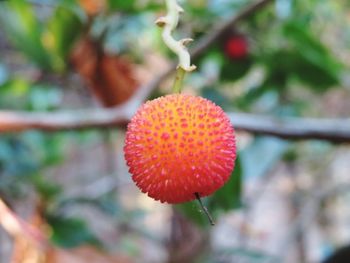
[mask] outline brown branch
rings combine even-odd
[[[15,237],[25,237],[39,247],[44,248],[49,246],[48,240],[42,232],[34,226],[28,223],[22,219],[8,207],[6,203],[0,198],[0,225],[10,234]]]
[[[313,139],[324,140],[334,142],[350,142],[350,119],[326,119],[304,118],[300,118],[290,117],[280,118],[240,113],[229,113],[231,121],[236,129],[258,134],[270,135],[282,138],[298,140],[299,139]]]
[[[130,119],[131,114],[129,114],[125,107],[117,107],[119,108],[109,109],[81,110],[40,113],[19,112],[13,111],[0,111],[0,132],[3,133],[18,132],[32,129],[44,131],[51,131],[70,130],[74,129],[79,130],[79,129],[98,128],[124,126]]]
[[[257,11],[274,1],[270,0],[260,0],[255,2],[243,9],[238,13],[227,20],[216,26],[210,31],[211,33],[206,35],[202,38],[191,52],[191,57],[194,58],[200,55],[204,52],[219,38],[228,30],[232,27],[236,25],[236,24],[250,16]]]
[[[87,129],[110,127],[125,127],[134,113],[130,108],[129,103],[118,108],[110,109],[82,110],[41,113],[13,112],[0,112],[0,133],[19,131],[24,131],[30,129],[34,129],[44,131],[51,131]],[[251,132],[251,133],[269,135],[287,139],[313,139],[324,140],[334,142],[350,142],[350,120],[342,119],[322,119],[300,118],[290,118],[292,117],[278,118],[269,116],[241,113],[228,113],[232,123],[236,130]]]

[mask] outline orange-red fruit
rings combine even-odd
[[[162,97],[147,102],[140,107],[128,126],[124,150],[127,164],[133,180],[140,189],[156,200],[173,204],[190,201],[196,198],[194,194],[198,192],[200,196],[208,196],[224,185],[229,178],[233,170],[236,153],[234,130],[227,116],[221,108],[210,101],[201,97],[189,95],[176,94]]]

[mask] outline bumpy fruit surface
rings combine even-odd
[[[128,125],[124,150],[127,164],[133,180],[140,189],[156,200],[173,204],[190,201],[196,198],[194,194],[198,192],[200,196],[208,196],[224,185],[229,178],[233,170],[236,153],[234,130],[227,116],[221,108],[210,101],[201,97],[179,94],[161,97],[145,103],[137,112]]]

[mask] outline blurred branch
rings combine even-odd
[[[270,3],[274,0],[260,0],[255,2],[243,9],[235,15],[220,24],[219,24],[209,31],[212,32],[204,36],[193,49],[191,53],[191,57],[194,58],[202,54],[208,48],[219,38],[228,30],[242,20],[247,18],[257,11],[265,7],[265,6]]]
[[[46,131],[74,130],[95,128],[114,127],[125,127],[134,113],[134,109],[138,107],[130,107],[130,101],[127,104],[113,109],[99,109],[83,110],[65,111],[42,113],[12,112],[0,111],[0,133],[24,131],[30,129]],[[236,130],[251,132],[251,133],[269,135],[287,139],[313,139],[324,140],[334,142],[350,142],[350,120],[344,119],[326,119],[294,118],[290,117],[280,118],[260,115],[241,113],[228,113],[232,123]]]
[[[324,140],[334,142],[350,142],[350,119],[326,119],[304,118],[288,117],[280,118],[274,117],[240,113],[229,113],[229,116],[236,130],[242,130],[257,134],[271,135],[274,136],[287,139],[313,139]]]
[[[0,225],[10,234],[15,237],[22,236],[26,237],[36,245],[42,248],[48,247],[48,242],[46,238],[40,230],[36,228],[22,219],[17,216],[7,205],[0,197]]]

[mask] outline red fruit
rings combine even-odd
[[[245,38],[241,36],[234,36],[227,40],[224,47],[225,51],[225,53],[229,58],[234,59],[241,59],[246,57],[248,53],[248,44]]]
[[[127,130],[124,151],[127,164],[133,180],[140,189],[156,200],[173,204],[190,201],[196,198],[194,193],[199,193],[200,197],[210,195],[225,184],[233,171],[236,152],[234,130],[229,119],[222,109],[210,101],[201,97],[179,94],[164,96],[148,102],[141,106],[129,124]]]

